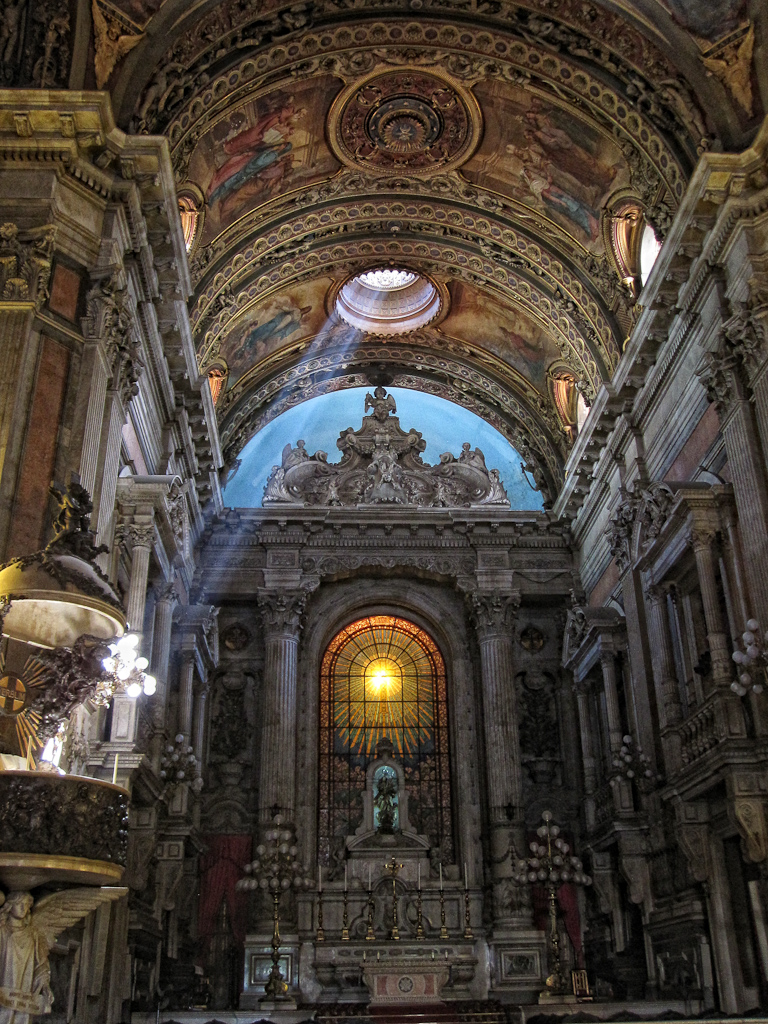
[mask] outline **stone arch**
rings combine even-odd
[[[449,750],[462,750],[462,757],[453,757],[451,765],[455,826],[454,840],[457,856],[480,865],[482,856],[480,841],[480,792],[479,757],[476,727],[473,666],[468,652],[469,634],[463,600],[459,593],[435,587],[424,581],[412,579],[406,590],[402,579],[379,579],[361,576],[352,579],[321,585],[308,604],[298,669],[298,703],[305,709],[297,743],[297,780],[312,780],[300,788],[296,795],[297,817],[308,823],[304,838],[304,854],[308,865],[312,864],[317,846],[317,775],[319,760],[318,722],[319,710],[318,672],[321,658],[330,641],[346,623],[367,615],[392,614],[407,618],[430,634],[445,661],[449,717]]]

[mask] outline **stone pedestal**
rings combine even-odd
[[[521,1003],[535,1002],[543,986],[546,973],[546,944],[544,932],[535,928],[516,930],[503,937],[495,938],[491,945],[492,957],[492,978],[491,991],[495,996]]]
[[[272,967],[271,950],[271,934],[247,934],[245,944],[245,961],[243,987],[239,1005],[240,1009],[262,1009],[266,1015],[268,1005],[276,1010],[284,1011],[297,1007],[294,997],[298,992],[299,968],[299,942],[297,936],[291,935],[281,939],[279,965],[283,978],[288,983],[287,1000],[267,1001],[265,997],[265,985]],[[272,1011],[268,1013],[272,1020]]]

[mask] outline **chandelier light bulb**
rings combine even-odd
[[[126,693],[128,697],[133,698],[137,698],[142,692],[142,688],[141,684],[135,682],[131,682],[126,688]]]
[[[752,618],[747,621],[746,625],[748,630],[752,632],[756,632],[759,628],[759,623],[756,619]]]

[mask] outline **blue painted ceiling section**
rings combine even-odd
[[[328,462],[339,462],[341,455],[335,444],[340,433],[348,427],[359,428],[363,418],[365,394],[373,388],[353,388],[317,397],[291,408],[269,423],[249,441],[241,453],[242,465],[224,489],[224,506],[239,508],[260,507],[265,484],[273,466],[280,464],[282,450],[287,442],[294,446],[302,438],[310,455],[319,449],[328,452]],[[393,388],[388,391],[395,397],[401,427],[406,430],[414,428],[422,433],[427,446],[421,457],[426,463],[437,464],[442,453],[450,452],[458,458],[463,441],[482,450],[489,469],[498,468],[513,510],[542,511],[541,495],[532,489],[523,473],[520,456],[501,434],[475,414],[442,398],[401,388]]]

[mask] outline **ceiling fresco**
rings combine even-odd
[[[200,244],[205,245],[245,213],[263,204],[271,197],[328,176],[336,171],[339,165],[330,152],[324,138],[323,128],[330,103],[339,90],[339,81],[329,76],[316,81],[299,83],[291,90],[274,90],[235,109],[220,120],[203,136],[191,156],[188,175],[190,181],[199,186],[205,197],[205,222]]]
[[[744,19],[747,5],[746,0],[656,0],[670,12],[676,22],[689,31],[710,41],[722,38],[740,25]]]
[[[190,230],[191,322],[201,370],[218,374],[216,407],[223,445],[230,465],[253,436],[284,412],[313,398],[379,383],[444,398],[476,414],[518,448],[550,496],[558,490],[574,432],[552,395],[571,387],[589,403],[614,372],[637,314],[639,271],[630,223],[649,225],[664,239],[701,153],[709,149],[742,150],[758,130],[768,89],[766,5],[750,0],[502,0],[469,6],[460,0],[268,0],[90,0],[79,4],[76,26],[65,0],[18,0],[28,16],[7,28],[0,64],[0,76],[7,85],[110,89],[117,124],[128,132],[165,135]],[[382,266],[402,267],[427,277],[442,290],[442,312],[428,327],[387,339],[356,331],[330,313],[334,292],[359,272]],[[55,45],[56,61],[39,59]]]
[[[486,127],[481,148],[462,170],[468,180],[536,209],[557,223],[585,246],[593,249],[602,245],[599,212],[611,192],[629,184],[629,169],[616,143],[569,110],[545,101],[522,88],[495,81],[479,83],[474,92],[485,115]]]
[[[519,310],[461,282],[452,282],[450,287],[451,303],[449,314],[440,327],[440,332],[465,342],[479,344],[494,354],[505,363],[513,367],[539,391],[546,392],[546,369],[561,357],[557,347],[542,327]]]

